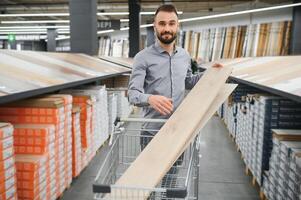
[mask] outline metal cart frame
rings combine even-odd
[[[131,187],[114,184],[141,152],[141,140],[150,140],[152,136],[145,136],[140,134],[126,134],[123,132],[136,132],[148,129],[128,129],[125,122],[135,122],[142,123],[146,122],[151,123],[163,123],[167,120],[155,119],[125,118],[123,119],[118,119],[115,123],[115,130],[110,141],[110,148],[108,153],[103,161],[93,184],[94,199],[100,200],[107,199],[132,199],[130,200],[139,199],[144,199],[141,197],[150,196],[146,199],[154,200],[161,199],[184,199],[189,200],[198,199],[199,160],[198,143],[196,138],[186,150],[181,158],[180,164],[173,166],[160,183],[154,188]],[[158,131],[156,130],[147,130],[150,131]]]

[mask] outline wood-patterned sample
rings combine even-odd
[[[116,185],[127,186],[150,187],[154,187],[159,183],[161,179],[180,155],[188,144],[193,140],[195,133],[200,129],[199,125],[201,121],[206,119],[206,113],[213,114],[223,100],[231,93],[234,88],[233,86],[225,88],[224,83],[231,71],[231,69],[226,67],[221,69],[217,69],[211,68],[207,70],[202,78],[195,87],[194,87],[175,112],[156,135],[153,139],[123,175],[117,182]],[[216,100],[219,105],[213,104]],[[211,105],[215,108],[210,109]],[[203,101],[200,103],[200,98]],[[195,113],[192,116],[191,113]],[[209,108],[211,112],[208,111]]]

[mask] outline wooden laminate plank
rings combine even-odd
[[[83,54],[79,54],[57,53],[47,53],[46,56],[54,58],[59,59],[62,61],[74,64],[90,70],[107,74],[108,73],[114,73],[125,72],[129,70],[125,68],[112,63],[101,60],[100,59],[89,56]]]
[[[153,139],[117,182],[115,185],[148,187],[155,187],[184,150],[185,146],[192,141],[196,131],[200,128],[199,123],[206,117],[206,113],[214,101],[217,100],[221,103],[225,100],[228,93],[222,89],[227,78],[231,72],[231,68],[225,67],[221,69],[211,68],[204,73],[202,78],[187,96],[175,112],[160,130]],[[220,98],[219,92],[223,93]],[[216,109],[220,106],[214,105]],[[219,101],[221,97],[223,101]]]
[[[73,68],[69,68],[65,66],[56,64],[49,62],[49,60],[45,60],[41,59],[41,56],[32,56],[28,53],[30,52],[22,51],[17,52],[13,51],[2,51],[1,53],[8,55],[13,56],[16,58],[22,59],[23,60],[29,62],[45,67],[52,69],[60,73],[64,73],[70,75],[80,78],[90,78],[94,77],[86,73],[78,71]]]
[[[234,84],[225,84],[218,94],[208,109],[206,113],[202,119],[199,123],[196,129],[192,135],[191,137],[194,138],[205,125],[216,111],[219,107],[226,99],[231,93],[235,88],[238,85]],[[146,199],[149,194],[148,192],[142,193],[137,193],[137,191],[133,190],[133,192],[124,190],[122,191],[121,192],[118,188],[117,190],[112,189],[110,196],[110,198],[117,199],[124,199],[122,200],[129,199]],[[190,141],[187,141],[184,145],[184,147],[181,152],[182,152],[190,145]],[[120,180],[118,185],[123,187],[126,185],[119,185],[122,184]],[[163,159],[164,161],[167,159]],[[146,173],[143,174],[146,175]]]

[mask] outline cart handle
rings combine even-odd
[[[145,118],[116,118],[115,122],[114,121],[114,125],[116,123],[117,124],[119,122],[141,122],[156,123],[164,123],[168,120],[166,119],[153,119],[149,118],[151,119]]]

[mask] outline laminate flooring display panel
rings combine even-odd
[[[89,56],[83,54],[61,53],[36,52],[31,51],[0,50],[0,91],[3,95],[1,97],[11,94],[39,89],[54,86],[62,85],[73,82],[97,78],[99,77],[129,72],[131,70],[124,67]]]
[[[236,78],[263,86],[269,88],[294,95],[301,98],[301,56],[273,56],[271,57],[253,57],[232,59],[228,59],[220,60],[219,62],[225,65],[233,68],[233,72],[231,76]],[[208,68],[213,63],[208,63],[202,66],[203,67]]]
[[[100,59],[111,62],[125,66],[129,68],[133,68],[132,67],[134,61],[133,58],[129,58],[117,57],[103,56],[99,56]]]
[[[231,68],[225,67],[221,69],[211,68],[207,70],[195,87],[194,87],[174,113],[160,130],[153,139],[126,171],[116,183],[117,186],[139,187],[146,188],[152,188],[156,186],[189,144],[194,138],[196,134],[206,123],[222,103],[230,94],[234,89],[235,86],[224,85],[231,72]],[[113,192],[113,195],[121,195],[113,198],[122,199],[127,199],[124,192]],[[146,194],[136,199],[144,199],[149,195]]]

